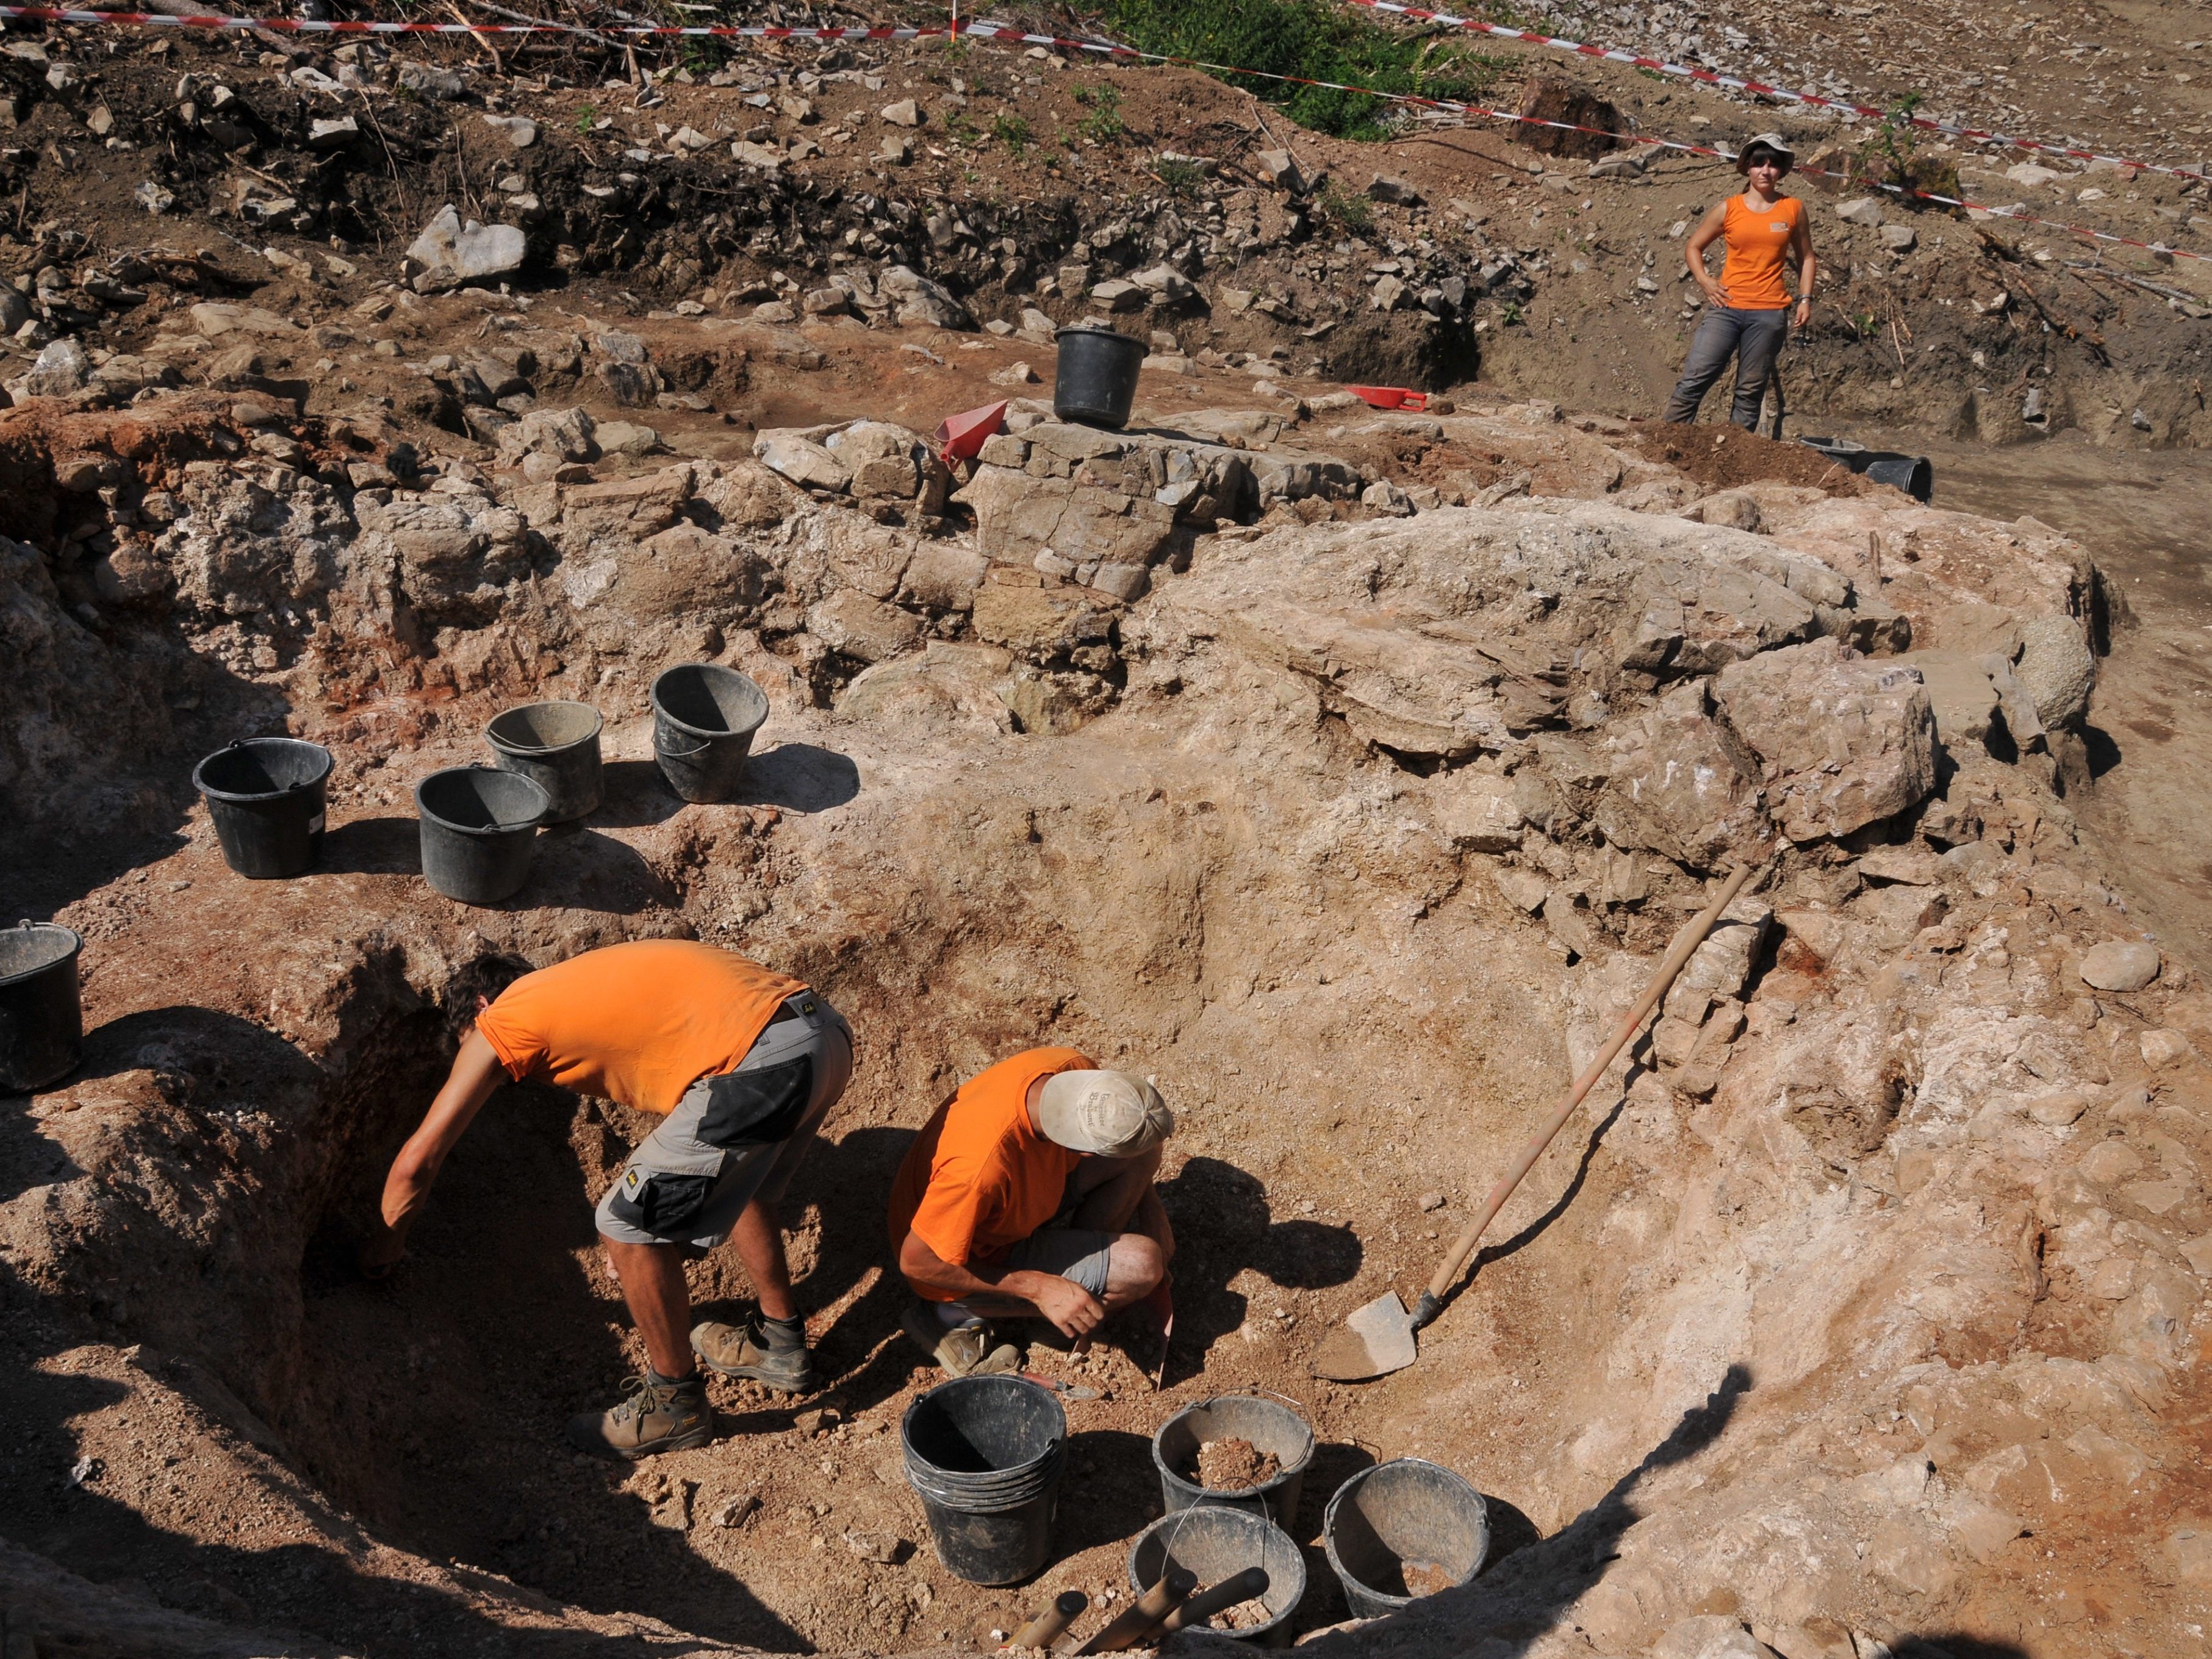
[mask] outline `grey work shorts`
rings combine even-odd
[[[609,1240],[637,1244],[675,1243],[708,1250],[720,1243],[753,1198],[781,1199],[815,1138],[820,1123],[848,1083],[854,1061],[850,1027],[819,994],[808,989],[785,1000],[786,1015],[769,1024],[732,1072],[696,1079],[667,1118],[639,1146],[596,1210],[597,1230]]]
[[[1011,1248],[995,1267],[1048,1273],[1068,1279],[1103,1302],[1109,1282],[1109,1251],[1115,1235],[1103,1231],[1048,1225]]]

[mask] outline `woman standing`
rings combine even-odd
[[[1790,299],[1784,286],[1784,264],[1794,261],[1797,272],[1795,325],[1802,329],[1808,321],[1816,267],[1802,203],[1778,191],[1779,182],[1794,163],[1794,154],[1777,132],[1753,138],[1737,159],[1747,188],[1713,208],[1691,233],[1685,247],[1688,272],[1707,297],[1708,306],[1663,416],[1667,422],[1691,422],[1705,392],[1722,373],[1732,354],[1737,361],[1731,421],[1745,429],[1755,429],[1765,392],[1784,337]],[[1705,252],[1716,239],[1724,240],[1725,261],[1718,283],[1705,270]]]

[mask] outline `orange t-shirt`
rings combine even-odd
[[[1777,309],[1791,303],[1783,283],[1791,237],[1803,214],[1801,203],[1795,198],[1779,197],[1768,212],[1753,213],[1741,194],[1726,201],[1723,231],[1725,257],[1721,284],[1730,309]]]
[[[476,1024],[514,1078],[538,1079],[663,1115],[672,1112],[692,1081],[732,1070],[743,1060],[784,1000],[806,988],[732,952],[691,940],[643,940],[595,949],[518,979],[478,1016]]]
[[[1038,1079],[1064,1071],[1094,1067],[1091,1060],[1071,1048],[1037,1048],[996,1063],[964,1085],[934,1114],[911,1146],[894,1182],[889,1206],[889,1232],[895,1251],[910,1230],[949,1265],[991,1261],[1030,1237],[1059,1212],[1067,1177],[1079,1162],[1079,1155],[1048,1139],[1031,1125],[1026,1108],[1026,1092]],[[947,1293],[916,1287],[919,1294],[935,1301],[956,1299]]]

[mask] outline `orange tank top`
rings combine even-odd
[[[1791,303],[1783,281],[1791,237],[1802,216],[1802,204],[1795,198],[1780,197],[1768,211],[1754,213],[1741,194],[1726,201],[1723,232],[1725,258],[1721,284],[1730,308],[1759,310],[1782,308]]]

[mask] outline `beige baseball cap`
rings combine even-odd
[[[1152,1149],[1172,1133],[1175,1120],[1157,1091],[1146,1079],[1124,1073],[1103,1070],[1074,1070],[1058,1073],[1046,1079],[1038,1098],[1037,1120],[1045,1138],[1069,1150],[1109,1158],[1130,1158]]]

